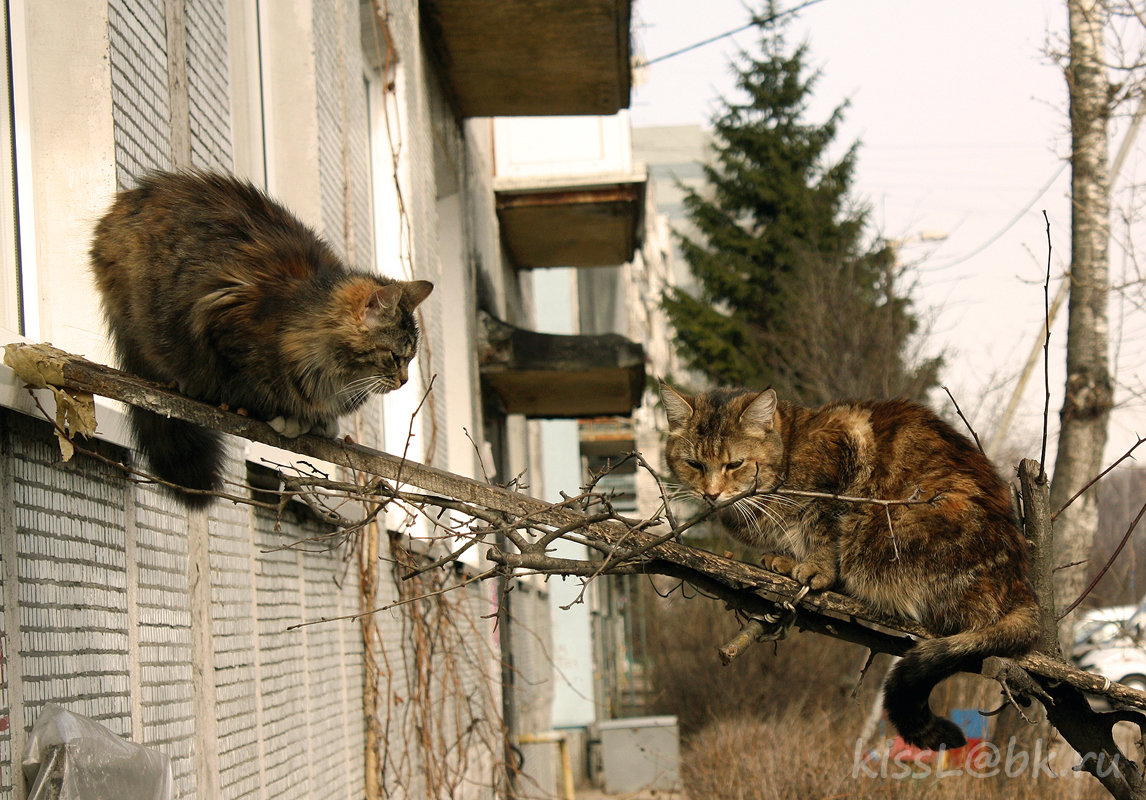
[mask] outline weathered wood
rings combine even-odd
[[[1020,463],[1019,470],[1024,532],[1031,545],[1032,558],[1030,566],[1031,581],[1040,604],[1040,639],[1035,648],[1047,656],[1061,658],[1061,651],[1057,634],[1057,617],[1054,592],[1054,554],[1048,482],[1038,463],[1029,459],[1023,459]]]
[[[538,523],[559,528],[585,519],[579,512],[494,485],[486,484],[346,441],[304,436],[292,440],[280,436],[264,423],[195,401],[133,376],[44,345],[11,345],[44,366],[40,376],[53,386],[105,396],[254,441],[261,442],[384,478],[396,486],[414,486],[428,493],[454,499],[496,511],[516,519],[527,517]],[[661,574],[687,581],[747,615],[763,615],[796,595],[800,587],[794,580],[759,567],[668,540],[651,548],[639,565],[641,572]],[[845,595],[827,591],[806,595],[797,606],[796,627],[858,643],[884,653],[903,654],[913,645],[912,637],[928,637],[917,624],[881,617],[864,605]],[[1080,670],[1044,654],[1033,653],[1014,662],[1047,684],[1060,682],[1088,693],[1103,695],[1120,704],[1146,710],[1146,693]],[[637,531],[620,521],[588,522],[578,532],[601,543],[629,551],[639,549],[667,531],[663,527]],[[508,564],[511,554],[491,551],[491,556]],[[534,559],[533,566],[545,563]]]
[[[1034,651],[1019,662],[1035,679],[1037,686],[1027,686],[1027,676],[994,676],[1006,685],[1015,686],[1022,692],[1039,697],[1046,711],[1046,719],[1081,757],[1080,768],[1091,773],[1113,797],[1128,800],[1143,800],[1146,796],[1146,784],[1138,767],[1122,751],[1112,735],[1115,721],[1133,721],[1141,725],[1146,719],[1140,712],[1099,712],[1092,708],[1084,693],[1105,695],[1113,704],[1143,708],[1140,692],[1110,681],[1105,678],[1076,670],[1063,662],[1055,603],[1054,561],[1056,548],[1051,515],[1050,486],[1039,464],[1028,459],[1020,463],[1019,475],[1023,504],[1023,530],[1032,546],[1031,579],[1040,603],[1040,635]]]
[[[630,106],[631,50],[629,39],[631,0],[439,0],[426,0],[420,6],[420,19],[431,46],[426,48],[427,56],[436,60],[455,99],[451,106],[462,116],[523,116],[567,114],[610,115]]]
[[[645,355],[642,346],[618,334],[586,335],[547,334],[515,327],[483,312],[479,314],[478,362],[482,380],[497,395],[506,411],[530,417],[574,418],[628,414],[641,402],[645,380]]]

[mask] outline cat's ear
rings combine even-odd
[[[670,428],[682,427],[695,412],[690,400],[663,381],[660,381],[660,388],[661,398],[665,408]]]
[[[741,424],[746,427],[754,427],[769,433],[775,426],[775,415],[777,407],[777,397],[775,391],[769,388],[759,394],[752,400],[741,414],[740,419]]]
[[[403,285],[397,283],[385,285],[376,290],[368,297],[363,310],[363,317],[367,325],[374,326],[388,322],[393,319],[396,310],[403,297]]]
[[[406,310],[411,311],[426,299],[434,288],[431,282],[423,280],[416,280],[402,284],[402,305]]]

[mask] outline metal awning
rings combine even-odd
[[[461,117],[492,116],[610,115],[630,105],[631,79],[630,0],[420,0],[421,15],[431,55],[440,66]]]
[[[479,369],[484,386],[496,395],[506,412],[536,418],[577,418],[610,415],[627,415],[641,403],[645,379],[645,354],[642,346],[619,335],[572,335],[544,334],[515,327],[480,311]]]
[[[496,206],[503,240],[514,265],[520,268],[617,266],[630,261],[640,243],[639,232],[644,208],[647,173],[642,172],[599,174],[579,177],[494,179]]]

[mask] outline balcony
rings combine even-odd
[[[503,239],[513,264],[520,268],[571,266],[576,267],[616,266],[630,261],[639,245],[647,177],[643,171],[574,177],[502,178],[495,180],[496,206]]]
[[[533,418],[574,418],[630,414],[641,402],[645,379],[644,352],[641,346],[619,335],[573,335],[545,334],[514,327],[482,312],[480,316],[479,369],[484,386],[496,396],[505,412]]]
[[[586,115],[609,115],[629,106],[631,89],[630,0],[420,0],[421,16],[430,54],[442,70],[457,113],[462,117]]]

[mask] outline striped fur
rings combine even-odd
[[[404,383],[419,340],[413,310],[433,289],[427,281],[403,282],[346,267],[327,244],[286,209],[249,184],[228,176],[195,172],[150,174],[134,189],[120,193],[96,228],[90,256],[105,315],[122,368],[142,377],[179,388],[186,395],[215,404],[225,404],[271,423],[285,435],[335,431],[338,417],[360,406],[371,393],[391,391]],[[132,408],[131,420],[136,439],[157,477],[193,490],[218,489],[224,451],[219,434]],[[176,496],[189,508],[209,503],[206,495],[177,492]]]
[[[957,671],[975,668],[987,655],[1016,656],[1031,648],[1037,634],[1037,603],[1027,575],[1027,543],[1017,526],[1009,489],[982,453],[967,439],[925,407],[908,401],[836,403],[813,410],[779,401],[773,391],[724,390],[687,397],[662,384],[662,397],[671,423],[665,452],[668,465],[691,495],[714,504],[752,490],[756,493],[719,512],[725,528],[732,536],[768,552],[763,563],[817,589],[836,587],[886,613],[919,622],[937,638],[920,642],[893,669],[885,687],[885,706],[890,720],[906,741],[923,747],[960,746],[964,738],[954,724],[933,714],[927,700],[935,684]],[[935,498],[932,503],[888,507],[777,494],[779,488],[879,499]]]

